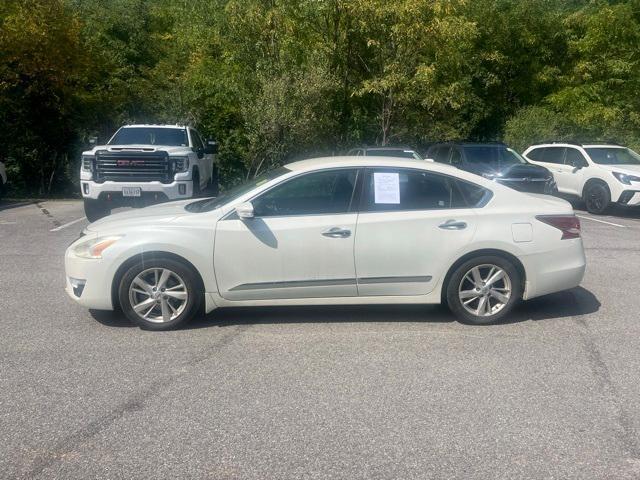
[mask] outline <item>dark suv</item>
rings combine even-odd
[[[427,158],[432,159],[437,162],[450,164],[466,171],[477,174],[523,192],[553,194],[556,190],[554,178],[550,171],[543,167],[528,162],[514,150],[501,143],[478,143],[457,142],[453,143],[439,143],[431,145],[427,152]]]

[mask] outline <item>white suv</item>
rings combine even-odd
[[[172,125],[128,125],[120,128],[106,144],[83,152],[80,177],[86,215],[89,221],[94,221],[109,214],[112,208],[123,205],[134,206],[143,206],[168,200],[187,199],[199,195],[202,190],[209,189],[211,194],[217,194],[217,169],[215,164],[216,142],[210,141],[205,143],[195,129],[186,126]]]
[[[612,203],[629,206],[640,206],[640,155],[629,148],[612,144],[594,144],[584,145],[568,143],[550,143],[530,146],[523,154],[530,162],[543,166],[552,172],[559,193],[583,198],[588,212],[595,214],[603,214]]]

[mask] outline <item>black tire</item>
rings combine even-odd
[[[201,193],[199,172],[198,170],[194,170],[192,177],[193,181],[193,198],[195,198],[199,197]]]
[[[209,191],[208,193],[212,196],[218,196],[219,194],[219,185],[218,170],[217,166],[214,165],[212,171],[212,175],[209,182]]]
[[[94,222],[111,214],[111,208],[103,202],[99,200],[84,199],[84,209],[85,215],[90,222]]]
[[[588,212],[597,215],[605,214],[611,204],[611,195],[608,186],[602,182],[592,182],[586,186],[583,196],[584,203]]]
[[[6,188],[4,183],[3,182],[2,178],[0,176],[0,198],[2,198],[4,196]]]
[[[486,255],[472,258],[459,265],[450,276],[446,288],[446,300],[450,309],[462,323],[480,325],[495,323],[507,316],[522,298],[522,277],[515,265],[504,257],[492,255]],[[493,284],[497,290],[492,292],[489,287],[481,286],[488,291],[482,290],[476,291],[472,283],[467,276],[477,266],[482,278],[486,275],[488,280],[492,267],[496,267],[502,270],[508,280],[498,280]],[[500,302],[491,295],[499,293],[505,294],[507,285],[510,292],[507,303]],[[470,302],[467,306],[463,305],[460,292],[469,292],[474,290],[473,295],[477,294],[477,301],[473,296],[468,297]],[[482,305],[490,305],[483,315],[474,314],[467,309],[480,311],[480,304],[482,297],[486,297]],[[497,308],[500,303],[503,307]],[[496,312],[491,314],[492,309]]]
[[[128,319],[144,330],[161,331],[173,329],[191,320],[199,312],[204,294],[198,276],[193,269],[182,262],[169,258],[159,258],[139,262],[131,266],[124,274],[120,280],[118,287],[118,298],[121,309]],[[148,320],[134,311],[130,294],[130,288],[137,277],[148,272],[151,276],[154,269],[168,270],[177,276],[175,283],[183,282],[187,296],[184,308],[178,307],[176,313],[180,312],[177,316],[166,321],[157,318],[163,316],[162,306],[157,302],[154,307],[153,300],[149,305],[152,309]],[[164,297],[169,302],[176,300]],[[162,292],[158,292],[159,297],[163,296]],[[175,302],[174,308],[179,305]],[[131,294],[135,296],[139,294],[135,293]],[[158,302],[163,302],[161,298]],[[173,315],[174,311],[169,313]],[[148,300],[152,300],[150,296]]]

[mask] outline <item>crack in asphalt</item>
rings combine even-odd
[[[77,450],[99,434],[130,413],[143,410],[148,399],[154,398],[163,390],[177,380],[184,377],[184,370],[178,374],[174,374],[152,382],[150,386],[136,393],[104,415],[89,422],[83,427],[59,441],[48,453],[38,457],[33,461],[29,472],[16,478],[32,479],[41,475],[47,470]],[[222,336],[215,342],[207,346],[206,353],[195,356],[186,361],[183,367],[193,367],[209,359],[215,354],[228,346],[239,336],[248,329],[251,325],[240,325]]]
[[[598,347],[594,340],[590,329],[585,319],[574,317],[574,321],[580,328],[577,329],[584,349],[586,353],[590,368],[598,384],[599,390],[615,411],[615,420],[620,428],[615,432],[622,444],[631,458],[636,459],[640,459],[640,445],[638,442],[638,433],[635,428],[633,422],[633,418],[627,409],[620,401],[620,394],[612,378],[608,367]]]
[[[54,227],[58,227],[62,224],[57,220],[55,218],[41,203],[36,201],[32,203],[39,208],[42,213],[53,223]]]

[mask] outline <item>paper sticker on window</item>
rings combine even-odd
[[[400,197],[399,174],[397,173],[374,172],[374,202],[377,204],[400,204]]]

